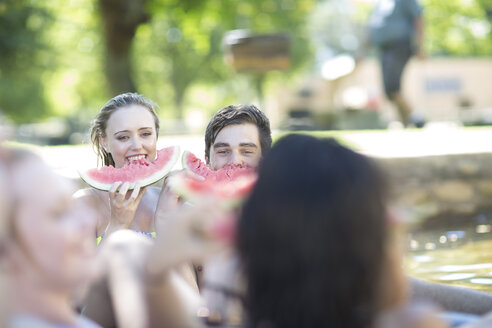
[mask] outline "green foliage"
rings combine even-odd
[[[255,33],[287,32],[290,36],[292,43],[293,72],[311,57],[309,50],[309,42],[304,28],[306,15],[316,1],[312,0],[295,1],[291,0],[241,1],[237,0],[223,1],[193,1],[155,0],[149,3],[149,9],[152,19],[149,24],[141,26],[137,33],[134,55],[137,68],[137,82],[140,91],[155,99],[166,108],[175,107],[175,117],[181,117],[187,91],[194,85],[208,85],[225,86],[231,93],[235,83],[231,82],[234,78],[234,72],[224,64],[222,40],[227,31],[235,29],[248,29]],[[235,92],[244,94],[244,90],[236,90]],[[168,99],[175,99],[171,103]]]
[[[243,74],[236,74],[224,61],[223,38],[226,32],[235,29],[248,29],[255,33],[287,32],[291,39],[292,68],[287,72],[272,72],[267,75],[267,88],[312,66],[314,55],[312,34],[306,25],[316,16],[308,15],[320,5],[336,8],[339,0],[202,0],[147,0],[148,23],[140,25],[135,36],[132,52],[134,76],[138,91],[153,99],[161,106],[164,118],[180,117],[186,109],[205,109],[211,113],[223,105],[235,102],[250,102],[254,99],[253,77]],[[109,97],[104,67],[104,44],[103,29],[97,0],[0,0],[0,110],[16,122],[38,121],[49,115],[76,116],[87,122]],[[492,0],[419,0],[423,3],[426,26],[425,49],[432,56],[489,56],[492,52]],[[331,36],[330,42],[336,43],[342,32],[347,31],[358,37],[372,7],[367,1],[360,1],[349,16],[354,27],[336,14],[323,18],[318,22]]]
[[[423,2],[424,8],[424,14],[426,30],[426,51],[432,55],[459,56],[489,56],[492,52],[492,40],[490,32],[491,26],[483,6],[478,1],[472,0],[465,1],[461,0],[426,0]],[[491,0],[480,0],[484,5]]]
[[[18,0],[0,0],[0,110],[16,123],[23,123],[40,121],[51,115],[68,116],[77,116],[88,120],[107,98],[101,55],[101,33],[97,13],[93,0],[60,0],[40,1]]]
[[[3,0],[0,5],[0,110],[15,122],[27,120],[45,116],[48,112],[44,95],[44,88],[42,82],[42,76],[44,71],[52,67],[52,63],[48,52],[50,48],[46,47],[44,30],[51,24],[51,18],[47,11],[34,5],[31,5],[32,1],[18,0]]]
[[[102,29],[99,18],[97,2],[93,0],[51,0],[45,3],[45,8],[51,12],[56,18],[47,33],[49,37],[48,42],[52,50],[51,54],[56,60],[56,69],[45,74],[45,81],[47,100],[54,113],[61,116],[77,116],[87,120],[104,104],[108,97],[104,73],[103,52],[104,39],[102,35]]]

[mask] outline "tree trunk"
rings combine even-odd
[[[181,120],[183,119],[183,108],[184,96],[185,90],[181,88],[181,89],[177,87],[173,87],[175,92],[174,97],[175,113],[176,119]]]
[[[135,92],[136,88],[132,78],[131,46],[134,38],[137,27],[149,19],[148,15],[144,12],[146,0],[99,0],[101,15],[105,30],[106,51],[105,56],[105,71],[111,97],[124,92]]]

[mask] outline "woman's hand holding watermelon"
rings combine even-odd
[[[109,191],[110,207],[111,218],[105,233],[106,236],[117,230],[129,228],[135,216],[135,213],[140,202],[147,188],[141,188],[140,184],[137,182],[133,191],[129,191],[130,183],[126,182],[125,183],[119,182],[115,182]]]

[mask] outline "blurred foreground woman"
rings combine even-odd
[[[3,151],[1,162],[7,174],[3,183],[10,187],[7,202],[9,206],[5,216],[7,234],[1,245],[2,274],[6,281],[6,292],[1,294],[3,299],[8,299],[6,326],[10,328],[25,327],[37,328],[64,327],[90,328],[99,326],[79,316],[72,306],[74,298],[94,274],[95,246],[93,236],[95,225],[95,212],[82,202],[74,203],[72,199],[73,188],[67,181],[53,173],[38,157],[27,151],[16,149],[8,149]]]
[[[7,198],[8,192],[6,183],[7,179],[7,171],[4,165],[2,158],[4,154],[3,148],[0,144],[0,250],[6,239],[6,225],[9,208],[8,200]],[[0,300],[0,326],[3,327],[5,326],[5,319],[6,301],[4,296]],[[4,276],[0,270],[0,291],[1,295],[5,295],[5,287]],[[0,142],[2,141],[0,135]],[[0,130],[1,132],[1,125]]]
[[[407,287],[400,263],[401,256],[392,234],[393,227],[387,209],[385,181],[377,166],[368,158],[340,145],[333,139],[320,139],[299,135],[290,135],[277,142],[261,166],[258,181],[250,198],[245,205],[238,227],[238,249],[247,285],[245,299],[246,327],[345,327],[358,328],[381,327],[441,327],[446,326],[432,315],[432,309],[424,307],[411,307],[407,305]]]

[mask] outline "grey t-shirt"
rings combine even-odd
[[[387,44],[391,42],[403,40],[410,40],[414,37],[415,19],[422,14],[422,9],[419,5],[416,0],[379,0],[376,4],[371,16],[369,24],[371,35],[371,39],[372,43],[379,46]]]

